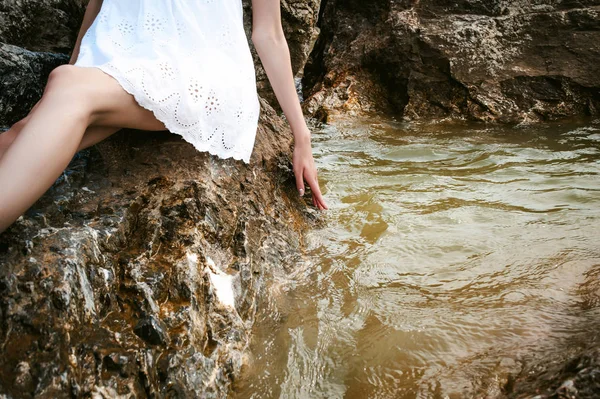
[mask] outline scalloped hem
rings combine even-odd
[[[159,116],[156,108],[152,106],[152,103],[148,103],[143,100],[132,86],[120,75],[102,65],[95,65],[85,66],[77,65],[75,66],[96,68],[103,72],[117,81],[120,85],[128,94],[132,95],[138,104],[142,107],[152,112],[156,119],[163,123],[169,132],[180,136],[187,142],[193,145],[196,150],[202,152],[206,152],[221,159],[227,159],[232,158],[236,160],[241,160],[246,164],[250,164],[250,159],[251,155],[243,155],[238,152],[226,153],[225,154],[215,151],[213,147],[209,146],[203,146],[187,139],[185,134],[179,131],[168,121]]]

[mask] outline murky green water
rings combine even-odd
[[[408,125],[395,122],[343,121],[313,132],[313,144],[321,181],[329,206],[327,228],[310,233],[310,253],[294,275],[280,274],[270,288],[255,325],[251,361],[235,388],[237,398],[449,398],[497,396],[509,373],[519,372],[523,356],[545,350],[582,328],[584,318],[600,320],[598,292],[586,292],[584,288],[598,278],[600,267],[600,127],[564,125],[517,127],[492,127],[460,125]]]

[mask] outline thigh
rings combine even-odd
[[[115,78],[95,67],[86,67],[72,66],[71,73],[78,85],[84,85],[83,90],[90,101],[93,111],[90,120],[90,126],[98,126],[118,128],[126,128],[155,131],[166,130],[164,124],[156,118],[153,112],[140,106],[132,95],[125,91]]]

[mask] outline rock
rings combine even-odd
[[[277,267],[290,267],[303,248],[303,230],[319,222],[297,195],[291,162],[292,135],[288,125],[262,97],[261,116],[250,166],[232,159],[223,160],[197,150],[178,136],[171,133],[123,130],[98,144],[75,155],[65,172],[43,196],[0,237],[0,396],[26,397],[226,397],[232,380],[240,373],[264,282]],[[2,52],[2,124],[10,125],[26,114],[38,98],[52,67],[68,60],[66,55],[34,52],[3,43]],[[210,273],[227,277],[234,297],[223,304]],[[37,50],[60,49],[67,37],[58,32],[49,34]],[[26,1],[1,5],[0,12],[26,6],[36,2]],[[53,7],[64,3],[37,1]],[[22,36],[19,44],[32,48]]]
[[[541,399],[562,398],[585,399],[596,399],[600,394],[600,351],[597,340],[592,340],[593,344],[586,345],[571,357],[566,360],[549,359],[547,355],[541,360],[531,363],[520,375],[516,376],[506,388],[506,398],[537,397]]]
[[[0,70],[2,93],[0,97],[0,127],[4,126],[8,127],[25,116],[40,98],[51,70],[59,65],[67,63],[69,59],[66,55],[40,52],[32,52],[19,47],[0,43]]]
[[[69,53],[74,45],[87,2],[87,0],[52,0],[48,1],[32,0],[25,0],[13,1],[3,0],[0,4],[0,42],[13,44],[33,51]]]
[[[32,51],[70,53],[74,45],[88,0],[0,0],[0,42],[7,43],[26,48]]]
[[[302,231],[311,224],[307,209],[296,194],[293,176],[289,174],[291,131],[264,100],[257,141],[250,166],[234,160],[222,160],[198,151],[175,135],[164,132],[140,132],[124,130],[75,156],[65,173],[28,212],[0,236],[0,343],[0,394],[21,397],[13,384],[17,377],[25,384],[27,375],[16,367],[21,361],[31,365],[29,372],[38,392],[76,392],[78,397],[116,389],[117,393],[145,397],[148,393],[176,389],[182,397],[226,397],[231,380],[239,374],[262,287],[272,270],[298,257],[303,245]],[[211,266],[231,276],[236,306],[223,306],[213,291],[207,258],[214,260]],[[130,360],[119,363],[120,355]],[[19,341],[18,347],[5,344]]]
[[[147,342],[153,345],[163,345],[168,344],[169,340],[168,334],[166,330],[166,325],[162,321],[151,315],[151,316],[141,319],[138,323],[134,328],[134,333]]]
[[[559,399],[567,398],[580,399],[594,399],[600,397],[600,319],[595,316],[600,300],[600,269],[596,268],[585,276],[577,291],[581,299],[573,308],[573,312],[591,316],[583,317],[575,323],[568,326],[570,333],[564,334],[564,325],[557,328],[562,332],[542,341],[545,349],[523,355],[519,362],[525,366],[519,372],[512,375],[503,390],[502,398],[522,398]]]
[[[481,1],[475,0],[450,1],[446,0],[377,0],[371,2],[330,0],[325,3],[318,25],[322,30],[305,70],[303,82],[306,113],[323,119],[341,112],[356,114],[378,112],[411,120],[452,118],[485,121],[514,122],[550,120],[600,115],[600,4],[594,0],[556,2],[551,0],[506,2],[502,0]]]

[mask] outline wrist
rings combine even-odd
[[[294,139],[294,144],[297,145],[310,145],[311,141],[311,134],[310,130],[306,127],[301,129],[295,130],[293,131]]]

